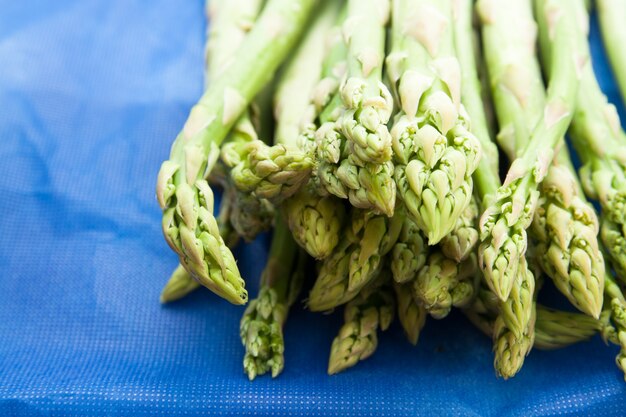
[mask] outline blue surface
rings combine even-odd
[[[159,211],[154,196],[155,175],[173,139],[202,88],[202,60],[204,25],[201,1],[0,1],[0,2],[0,272],[0,416],[97,415],[313,415],[318,416],[419,415],[626,415],[626,385],[614,364],[615,347],[605,347],[600,339],[556,352],[531,352],[521,373],[508,383],[494,377],[490,341],[476,331],[458,314],[438,323],[429,321],[417,348],[406,344],[397,325],[383,336],[376,355],[347,372],[329,378],[325,372],[330,343],[338,327],[338,321],[296,308],[286,327],[286,370],[278,379],[260,378],[250,384],[242,371],[238,323],[241,311],[203,290],[174,306],[160,307],[158,293],[177,261],[161,236]],[[252,284],[257,280],[266,251],[261,242],[239,249],[241,270]],[[617,101],[615,88],[599,50],[597,30],[594,25],[594,56],[604,89]]]

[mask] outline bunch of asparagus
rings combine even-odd
[[[621,348],[616,365],[626,373],[626,301],[620,285],[626,282],[626,139],[616,111],[599,88],[589,59],[588,32],[589,12],[582,0],[383,0],[213,0],[207,3],[206,91],[193,108],[159,173],[156,193],[163,212],[163,234],[181,262],[162,291],[161,302],[177,301],[202,285],[234,304],[246,304],[248,295],[231,249],[242,239],[247,242],[273,226],[273,237],[258,296],[247,304],[239,329],[245,350],[244,369],[250,379],[267,372],[276,377],[284,367],[283,325],[304,284],[307,264],[316,262],[316,276],[306,299],[307,309],[324,312],[344,306],[344,322],[331,347],[328,373],[340,372],[375,353],[379,331],[387,330],[396,315],[410,343],[416,344],[428,317],[441,320],[458,307],[476,327],[493,338],[495,371],[505,379],[517,374],[531,348],[554,349],[591,338],[596,333]],[[616,74],[626,74],[626,57],[618,48],[626,38],[615,16],[622,3],[607,0],[598,2],[603,33]],[[546,276],[577,312],[556,310],[539,304],[536,298]],[[583,166],[576,173],[565,138],[567,132]],[[222,189],[216,217],[212,187]],[[597,201],[602,209],[599,215],[587,198]]]

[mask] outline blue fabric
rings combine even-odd
[[[157,295],[177,261],[161,236],[159,211],[154,196],[155,175],[188,111],[202,89],[204,19],[201,1],[133,0],[0,1],[0,264],[0,416],[280,415],[357,416],[448,415],[626,415],[626,385],[614,364],[616,348],[604,346],[599,339],[555,352],[532,351],[521,374],[506,383],[493,375],[491,344],[458,313],[440,322],[429,321],[417,348],[406,343],[397,325],[384,335],[374,357],[333,378],[325,374],[330,343],[339,326],[338,316],[318,316],[296,307],[286,327],[286,370],[276,381],[264,376],[250,383],[242,372],[238,322],[243,309],[228,304],[204,290],[173,306],[160,307]],[[262,240],[238,250],[242,273],[249,279],[252,296],[266,253],[266,243]],[[619,99],[600,49],[597,28],[593,27],[594,58],[603,86],[615,103]]]

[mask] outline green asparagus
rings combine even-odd
[[[479,162],[481,154],[479,141],[468,131],[469,120],[461,104],[461,74],[454,50],[451,22],[451,2],[446,0],[422,0],[415,2],[404,0],[394,0],[393,6],[392,44],[391,52],[387,58],[387,75],[396,93],[396,97],[400,105],[400,112],[395,118],[391,132],[395,163],[394,177],[398,188],[398,194],[404,202],[411,217],[427,237],[430,245],[435,244],[454,229],[456,222],[471,201],[473,185],[471,176]]]
[[[490,287],[503,301],[507,299],[518,274],[520,259],[524,256],[527,246],[526,230],[532,220],[539,196],[538,187],[546,175],[554,153],[554,148],[563,136],[572,118],[578,87],[580,70],[586,59],[583,37],[578,33],[575,21],[576,11],[571,4],[555,2],[540,3],[540,14],[551,12],[549,43],[559,46],[551,49],[550,58],[554,63],[550,68],[546,101],[540,117],[530,134],[524,127],[527,121],[523,114],[523,108],[531,106],[532,97],[527,101],[528,74],[511,66],[511,60],[520,54],[533,54],[535,25],[530,14],[530,5],[525,1],[507,3],[505,8],[501,3],[482,0],[477,4],[483,25],[483,40],[496,109],[500,123],[500,135],[512,135],[513,139],[508,141],[516,149],[518,143],[526,143],[513,161],[503,184],[494,195],[488,196],[486,209],[480,219],[481,243],[479,247],[480,264]],[[507,114],[515,114],[516,118],[507,118]],[[508,47],[513,53],[503,53]]]
[[[213,212],[213,193],[205,178],[217,159],[221,143],[252,99],[268,81],[282,60],[295,43],[316,0],[270,0],[263,10],[257,22],[236,53],[228,70],[215,80],[192,109],[183,129],[173,144],[170,159],[162,164],[157,181],[157,199],[163,211],[163,229],[166,240],[172,249],[178,253],[181,263],[194,279],[236,305],[247,302],[247,292],[233,256],[220,236]]]
[[[286,224],[282,219],[277,218],[267,263],[261,277],[261,283],[258,297],[249,303],[241,320],[240,327],[241,340],[246,350],[244,358],[244,369],[250,380],[269,371],[274,378],[282,371],[284,364],[284,345],[282,329],[286,320],[289,308],[296,298],[300,290],[304,276],[304,256],[299,259],[298,250]]]
[[[396,295],[398,318],[406,336],[411,344],[416,345],[418,341],[420,333],[425,324],[427,316],[427,310],[419,302],[414,295],[410,283],[402,284],[394,281],[393,285]]]
[[[395,313],[394,299],[392,290],[388,285],[389,271],[383,271],[378,279],[384,287],[376,285],[360,293],[357,298],[347,304],[344,313],[344,323],[332,343],[328,369],[328,373],[332,375],[353,366],[358,362],[367,358],[373,354],[377,347],[378,341],[377,331],[387,329],[393,320]]]

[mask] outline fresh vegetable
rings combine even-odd
[[[240,323],[244,370],[250,379],[268,373],[276,377],[285,367],[284,324],[308,274],[313,279],[304,304],[312,312],[330,312],[342,306],[344,316],[330,350],[328,374],[340,372],[371,356],[395,315],[410,344],[417,344],[428,317],[444,319],[459,308],[478,329],[492,338],[496,373],[506,379],[519,373],[531,349],[555,349],[599,336],[620,348],[616,363],[626,376],[626,301],[620,285],[626,282],[626,139],[615,110],[598,87],[589,58],[587,41],[589,15],[583,0],[344,0],[215,0],[210,2],[211,29],[207,45],[207,88],[172,147],[171,158],[162,165],[156,194],[163,210],[165,237],[181,261],[162,292],[161,302],[176,301],[203,285],[234,304],[246,304],[247,292],[230,248],[248,242],[267,229],[274,230],[258,294],[247,306]],[[570,308],[557,310],[541,305],[547,275]],[[610,1],[600,1],[605,37],[620,30],[606,12],[621,10]],[[221,188],[220,210],[215,218],[212,187]],[[579,174],[573,169],[576,156],[583,162]],[[607,41],[610,54],[622,54]],[[599,213],[586,197],[599,202]],[[569,153],[569,139],[578,154]]]

